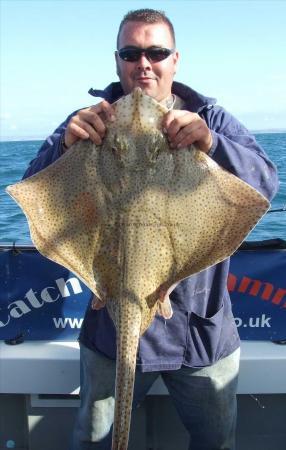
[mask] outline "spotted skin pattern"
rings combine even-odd
[[[166,291],[178,281],[221,261],[231,255],[269,207],[268,201],[254,189],[233,175],[225,171],[204,153],[193,147],[177,150],[171,150],[161,128],[162,119],[168,110],[138,88],[114,104],[116,120],[107,124],[107,133],[102,146],[97,146],[89,141],[80,141],[54,163],[37,174],[8,188],[8,193],[19,203],[27,217],[33,242],[43,255],[73,271],[93,292],[98,298],[105,302],[117,330],[117,365],[113,438],[112,450],[127,450],[138,340],[151,323],[156,313],[159,292]]]

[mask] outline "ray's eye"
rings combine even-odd
[[[161,134],[157,134],[146,140],[148,140],[149,141],[146,153],[148,161],[152,165],[156,162],[158,158],[160,153],[165,150],[165,146],[164,141],[162,138]]]
[[[126,137],[121,135],[115,134],[112,139],[110,143],[110,145],[111,153],[116,160],[120,165],[124,164],[128,154],[128,146],[129,148],[130,150],[130,144],[128,145],[128,142]]]

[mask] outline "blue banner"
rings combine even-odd
[[[45,258],[34,249],[28,249],[17,248],[0,252],[0,339],[49,340],[76,340],[77,338],[87,304],[91,297],[91,291],[73,274],[61,266]]]
[[[255,250],[245,250],[236,252],[231,258],[230,271],[228,281],[228,288],[232,301],[233,311],[241,339],[266,340],[279,341],[286,340],[286,249],[257,249]]]
[[[71,272],[41,256],[35,249],[22,247],[10,248],[0,250],[0,339],[15,342],[23,340],[77,340],[86,307],[92,295],[89,289]],[[285,341],[286,334],[286,250],[280,249],[261,249],[253,250],[240,250],[231,258],[231,262],[228,286],[233,305],[233,310],[237,326],[242,339]]]

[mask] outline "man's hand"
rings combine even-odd
[[[115,119],[114,110],[111,104],[104,100],[98,104],[82,110],[78,111],[76,115],[73,116],[69,122],[65,131],[64,140],[65,146],[68,148],[72,146],[77,140],[81,139],[85,140],[88,139],[100,146],[105,135],[106,130],[105,121],[112,121]]]
[[[172,110],[167,113],[163,120],[162,127],[166,132],[171,148],[184,148],[192,144],[202,151],[208,153],[212,145],[212,135],[204,120],[197,114],[184,110]]]

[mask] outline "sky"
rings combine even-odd
[[[117,78],[114,61],[115,42],[119,23],[128,10],[147,7],[164,10],[173,23],[176,31],[177,48],[180,53],[180,62],[176,80],[187,84],[204,95],[216,98],[219,105],[223,106],[252,130],[286,129],[286,59],[285,55],[286,41],[286,1],[250,0],[184,0],[147,1],[135,0],[130,1],[66,0],[0,0],[1,12],[0,94],[1,140],[16,139],[43,138],[50,134],[72,111],[97,103],[100,99],[93,98],[87,92],[90,87],[101,89]]]

